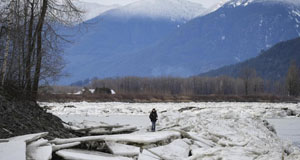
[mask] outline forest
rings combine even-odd
[[[76,101],[86,100],[93,101],[133,101],[146,100],[147,102],[160,101],[242,101],[286,101],[292,101],[296,100],[300,93],[300,67],[295,63],[291,63],[286,75],[285,78],[276,81],[263,79],[257,75],[255,69],[249,68],[243,68],[237,77],[223,76],[212,77],[202,76],[196,76],[184,78],[176,77],[132,77],[107,78],[101,79],[95,78],[91,80],[86,80],[76,83],[77,85],[87,83],[85,86],[77,86],[73,84],[73,86],[42,86],[40,92],[40,97],[42,101],[54,100],[59,101],[69,100]],[[117,94],[113,95],[107,94],[106,90],[111,89]],[[97,90],[93,93],[88,90]],[[82,93],[78,94],[80,90]]]
[[[88,86],[91,88],[101,88],[106,87],[111,88],[115,90],[120,93],[158,94],[173,95],[263,95],[268,94],[282,96],[290,95],[293,96],[298,96],[300,89],[300,71],[298,66],[293,62],[290,67],[288,72],[286,78],[277,81],[267,80],[263,79],[257,75],[255,70],[250,68],[245,68],[241,69],[238,77],[221,76],[215,77],[203,77],[197,76],[186,78],[164,77],[152,78],[148,78],[128,77],[120,78],[96,79],[91,82]]]

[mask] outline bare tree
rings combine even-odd
[[[244,86],[245,95],[248,95],[250,90],[250,87],[251,83],[256,76],[256,72],[255,70],[248,67],[244,67],[246,68],[242,68],[240,72],[240,76],[238,76],[242,79]]]
[[[13,83],[24,89],[24,93],[29,97],[36,99],[39,86],[42,79],[47,79],[47,77],[56,77],[62,68],[62,62],[60,46],[56,44],[67,40],[64,37],[58,34],[53,27],[58,25],[63,26],[71,26],[81,21],[81,11],[74,6],[71,0],[12,0],[8,2],[0,4],[0,44],[0,51],[3,58],[1,65],[1,71],[0,75],[1,85],[5,85],[6,82]]]
[[[300,91],[300,70],[298,66],[297,66],[295,62],[292,62],[289,68],[286,79],[286,84],[288,92],[289,95],[292,96],[298,96]]]

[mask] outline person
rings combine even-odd
[[[156,108],[153,108],[149,116],[150,119],[152,123],[152,128],[151,129],[154,133],[155,131],[157,118],[158,116],[157,117],[157,113],[155,109]]]

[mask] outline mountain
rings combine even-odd
[[[96,76],[100,77],[115,76],[119,74],[115,72],[108,72],[112,69],[124,59],[129,56],[128,54],[145,48],[153,45],[163,38],[170,34],[180,26],[196,16],[200,15],[205,10],[201,5],[184,0],[144,0],[113,9],[101,14],[101,15],[86,22],[88,24],[87,28],[77,26],[77,30],[81,29],[81,33],[76,33],[74,38],[74,43],[66,47],[65,52],[65,58],[67,61],[67,66],[65,71],[71,74],[71,77],[64,79],[62,83],[67,83]]]
[[[76,1],[74,3],[76,7],[77,7],[82,11],[84,12],[83,16],[83,20],[86,21],[92,19],[109,10],[114,9],[120,7],[119,5],[101,5],[97,3],[86,2]]]
[[[187,21],[203,13],[204,9],[200,4],[194,3],[184,0],[141,0],[143,1],[138,1],[135,3],[130,4],[117,10],[115,10],[114,15],[120,17],[125,17],[129,18],[136,17],[142,17],[157,18],[168,19],[174,21]]]
[[[122,73],[126,73],[130,75],[151,76],[171,75],[176,76],[188,76],[197,74],[226,65],[235,63],[257,56],[262,49],[267,49],[278,42],[298,37],[300,34],[300,6],[293,3],[277,1],[245,1],[238,3],[242,1],[230,1],[216,11],[204,16],[196,18],[179,28],[172,34],[167,37],[154,46],[134,53],[126,59],[123,59],[122,64],[118,65],[113,72]]]
[[[200,75],[203,76],[216,76],[225,75],[237,77],[243,68],[251,68],[256,70],[257,74],[261,77],[265,79],[275,80],[279,80],[285,77],[289,67],[292,61],[295,61],[299,66],[300,62],[300,38],[295,38],[297,39],[290,40],[276,44],[275,46],[271,48],[266,51],[264,51],[258,56],[237,64],[226,66]]]
[[[177,12],[172,10],[180,3],[172,0],[147,0],[138,2],[142,4],[132,4],[113,10],[107,12],[98,18],[100,23],[98,27],[90,27],[90,32],[79,38],[79,42],[66,51],[71,54],[66,58],[71,62],[67,69],[73,76],[72,81],[79,80],[96,76],[101,77],[128,76],[164,76],[168,75],[177,76],[187,76],[194,75],[218,68],[222,66],[236,63],[257,56],[261,51],[269,48],[278,42],[298,37],[300,34],[300,2],[289,0],[285,1],[281,0],[231,0],[215,11],[203,16],[199,16],[190,20],[188,19],[189,15],[196,15],[198,14],[185,13],[190,9],[181,9],[183,15],[179,16],[175,16]],[[183,0],[179,1],[188,5],[180,5],[180,7],[191,6],[189,2]],[[162,7],[154,8],[152,2]],[[134,6],[138,6],[143,9],[134,10]],[[148,11],[146,15],[143,11]],[[166,13],[175,13],[170,15]]]

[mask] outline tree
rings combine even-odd
[[[292,96],[298,96],[300,92],[300,70],[296,64],[295,62],[292,62],[288,70],[288,72],[286,78],[286,85],[288,92],[289,95]]]
[[[250,86],[252,81],[256,76],[256,71],[254,69],[247,67],[243,68],[242,68],[240,72],[240,78],[242,79],[244,86],[245,95],[248,95],[249,94]]]
[[[53,29],[57,26],[71,26],[76,23],[81,21],[81,11],[74,6],[71,0],[12,0],[10,1],[6,1],[0,4],[0,57],[3,61],[0,62],[1,69],[0,78],[2,87],[7,83],[16,85],[23,89],[28,98],[36,99],[41,80],[45,80],[50,77],[57,77],[63,65],[61,55],[62,51],[60,48],[62,43],[67,41]]]

